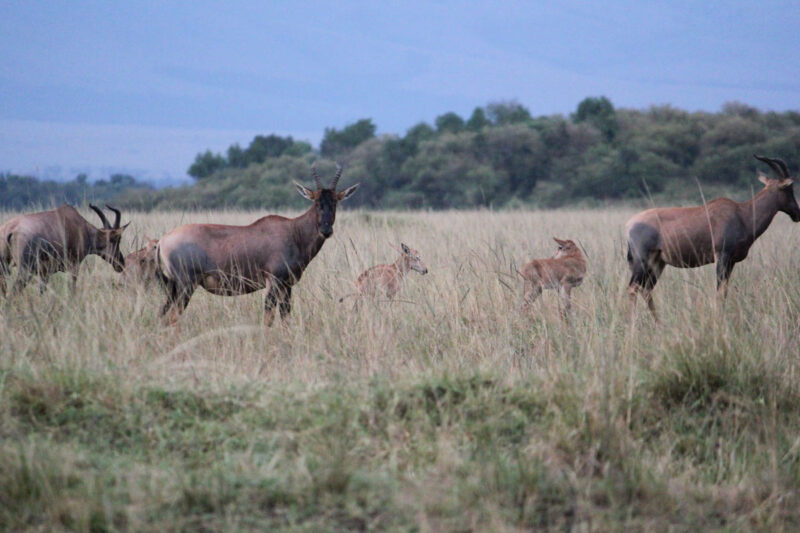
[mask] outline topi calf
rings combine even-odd
[[[356,309],[360,299],[366,296],[374,296],[382,294],[391,300],[402,288],[406,274],[411,270],[416,271],[423,275],[427,273],[428,269],[421,259],[417,250],[409,248],[406,244],[401,243],[401,249],[391,246],[402,255],[392,264],[382,264],[371,267],[362,273],[356,281]],[[345,299],[341,297],[340,302]]]
[[[157,279],[157,272],[156,255],[158,240],[145,236],[146,242],[145,246],[125,256],[125,265],[122,275],[122,282],[129,285],[141,284],[148,285],[153,281]]]
[[[563,303],[562,314],[566,318],[571,311],[571,301],[570,296],[571,290],[581,284],[586,272],[586,261],[579,247],[571,240],[554,239],[559,246],[555,254],[552,258],[530,260],[519,272],[523,279],[524,299],[523,309],[530,310],[534,301],[541,295],[543,289],[559,289]]]

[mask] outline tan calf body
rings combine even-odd
[[[383,295],[389,299],[393,299],[402,288],[406,274],[411,270],[416,271],[423,275],[427,273],[428,269],[422,261],[417,250],[410,248],[406,245],[401,243],[400,256],[393,264],[383,264],[372,267],[363,272],[356,281],[356,294],[357,300],[367,296],[374,296]]]
[[[145,246],[125,256],[125,266],[122,275],[122,281],[127,284],[148,284],[156,279],[157,269],[156,254],[157,250],[158,240],[145,236],[147,243]]]
[[[529,310],[534,302],[541,294],[543,289],[558,289],[564,302],[562,311],[565,315],[571,311],[571,290],[581,284],[586,272],[586,261],[580,249],[572,240],[562,240],[554,238],[558,245],[558,249],[555,255],[551,258],[532,260],[523,267],[519,274],[523,277],[524,303],[524,309]]]

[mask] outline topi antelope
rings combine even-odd
[[[292,286],[299,281],[305,269],[332,233],[338,202],[350,197],[357,189],[358,183],[338,193],[336,187],[343,169],[337,164],[337,171],[329,188],[323,188],[314,165],[312,170],[316,191],[295,182],[300,195],[313,203],[305,213],[295,218],[268,215],[247,226],[238,226],[211,224],[192,224],[180,226],[162,237],[157,248],[157,265],[167,293],[167,300],[160,314],[173,325],[187,305],[198,285],[215,295],[242,295],[266,288],[264,323],[268,326],[272,324],[276,305],[283,319],[291,312],[291,298]]]
[[[586,261],[579,247],[571,240],[563,240],[553,237],[558,245],[555,255],[551,258],[532,260],[523,267],[519,274],[523,277],[524,301],[523,308],[527,310],[531,309],[533,303],[541,294],[543,289],[559,289],[563,303],[562,313],[565,319],[571,311],[571,290],[581,284],[586,272]]]
[[[653,289],[666,264],[680,268],[692,268],[716,262],[717,292],[725,298],[729,278],[735,264],[745,259],[752,244],[769,226],[774,216],[780,211],[788,214],[794,223],[800,221],[800,211],[793,192],[793,181],[783,160],[755,155],[757,159],[765,163],[778,175],[778,179],[769,178],[759,172],[758,178],[765,187],[749,201],[739,203],[726,198],[716,199],[702,206],[682,208],[653,208],[634,215],[625,226],[628,244],[627,259],[631,272],[628,290],[632,309],[635,304],[637,292],[643,297],[655,319],[657,319],[652,293]]]
[[[89,205],[98,215],[103,225],[103,229],[98,229],[81,216],[74,207],[63,205],[53,210],[17,216],[0,226],[0,289],[5,294],[6,290],[5,277],[9,274],[11,265],[16,263],[18,270],[12,292],[21,292],[33,275],[38,275],[41,293],[52,273],[69,271],[74,291],[81,262],[88,255],[98,255],[111,264],[117,272],[123,271],[124,259],[120,251],[121,236],[127,225],[120,227],[121,211],[107,205],[108,209],[115,213],[115,223],[111,225],[102,211],[94,205]]]
[[[409,248],[406,244],[401,243],[401,250],[390,244],[392,248],[400,252],[401,256],[392,264],[382,264],[371,267],[362,273],[356,281],[356,309],[360,299],[366,296],[373,296],[383,293],[390,301],[402,288],[405,276],[411,269],[423,275],[428,273],[428,269],[421,259],[417,250]],[[345,299],[341,298],[340,303]]]
[[[156,253],[158,240],[145,236],[146,242],[145,246],[125,256],[125,266],[122,275],[122,282],[128,284],[137,284],[141,283],[146,285],[156,279]]]

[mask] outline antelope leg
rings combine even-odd
[[[571,305],[571,299],[570,295],[571,289],[568,285],[562,285],[560,291],[563,303],[562,316],[566,320],[571,313],[572,308]]]
[[[730,276],[735,264],[727,255],[720,255],[717,259],[716,269],[717,273],[717,293],[724,299],[727,297],[728,283]]]
[[[526,280],[524,284],[523,309],[527,310],[531,309],[532,305],[538,298],[542,293],[542,286],[539,284],[534,285],[532,282]]]

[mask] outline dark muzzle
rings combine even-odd
[[[112,258],[110,262],[115,271],[119,273],[123,271],[125,267],[125,261],[124,257],[120,254]]]

